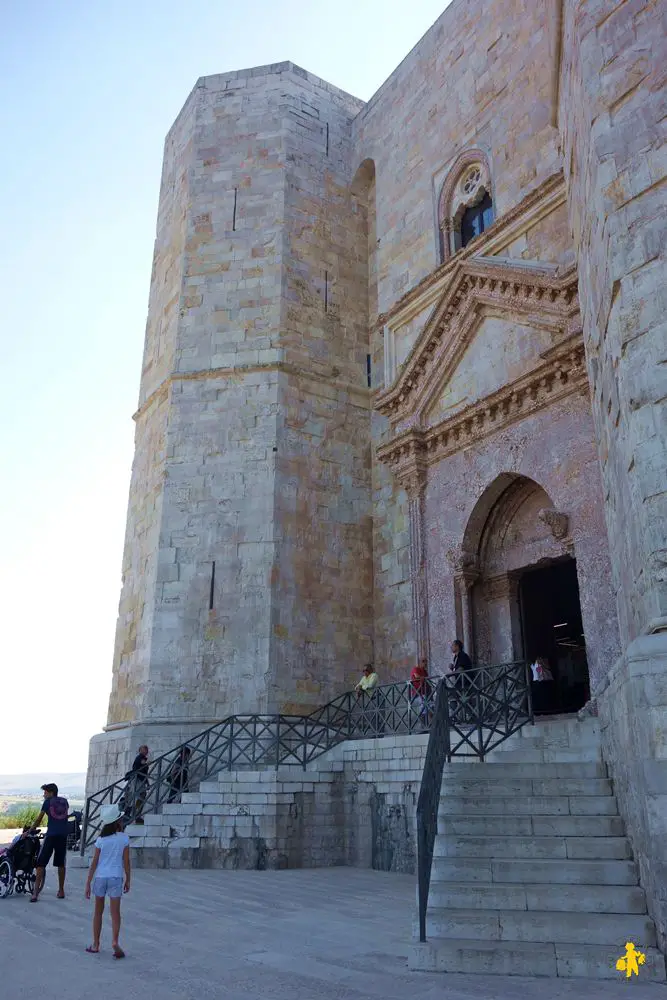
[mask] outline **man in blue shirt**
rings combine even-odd
[[[65,883],[69,804],[67,799],[58,795],[58,786],[52,782],[41,786],[44,796],[44,803],[34,826],[38,828],[47,816],[47,831],[36,864],[36,880],[31,902],[37,902],[45,880],[45,870],[53,854],[53,864],[58,870],[58,887],[57,898],[65,898],[64,887]]]

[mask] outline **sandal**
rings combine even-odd
[[[65,894],[64,891],[58,891],[57,896],[56,898],[60,899],[64,899],[65,898]]]
[[[116,959],[121,959],[125,957],[124,951],[118,946],[113,949],[113,957]]]
[[[85,949],[87,953],[95,954],[99,953],[99,948],[96,948],[92,946],[89,946]]]
[[[32,895],[30,901],[30,902],[35,903],[38,901],[38,895]]]

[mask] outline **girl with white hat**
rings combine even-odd
[[[93,944],[85,949],[90,953],[98,953],[105,903],[105,896],[109,896],[112,927],[112,947],[114,957],[118,959],[126,957],[119,945],[119,935],[121,923],[120,908],[122,894],[130,891],[131,870],[130,865],[129,838],[122,830],[121,821],[122,812],[117,805],[106,805],[99,811],[103,825],[100,835],[95,844],[95,851],[88,875],[85,892],[86,898],[90,900],[91,890],[95,897],[95,906],[93,920]]]

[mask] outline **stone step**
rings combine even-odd
[[[579,719],[574,715],[557,718],[536,716],[533,724],[529,723],[521,727],[512,738],[533,738],[537,735],[551,738],[564,735],[573,736],[577,739],[600,739],[600,729],[599,720],[593,718]]]
[[[625,825],[620,816],[561,816],[497,815],[462,816],[446,815],[438,820],[438,833],[445,836],[458,835],[484,836],[489,835],[518,836],[522,835],[587,837],[625,836]]]
[[[489,777],[472,778],[468,779],[450,776],[443,778],[441,798],[447,795],[509,796],[528,797],[535,795],[544,796],[609,796],[613,794],[611,781],[607,778],[526,778],[506,779],[499,775],[489,774]],[[497,765],[488,765],[490,770]]]
[[[485,910],[467,907],[458,909],[434,908],[429,907],[427,918],[427,934],[440,937],[500,941],[581,943],[613,945],[621,950],[625,941],[632,941],[638,946],[654,947],[656,943],[654,923],[646,914],[573,912],[501,909]]]
[[[510,780],[539,778],[544,779],[561,778],[574,779],[597,778],[602,779],[607,778],[607,767],[602,761],[580,762],[537,762],[507,762],[500,759],[497,761],[474,764],[467,762],[456,764],[445,764],[443,778],[458,780],[483,780],[487,779],[500,780]]]
[[[566,748],[557,749],[551,748],[545,749],[535,745],[522,747],[522,742],[492,751],[486,758],[486,763],[506,762],[525,763],[558,763],[597,762],[602,760],[601,747],[585,747],[576,749]]]
[[[179,817],[191,816],[202,812],[203,806],[201,802],[199,803],[178,803],[166,804],[162,806],[162,815],[166,817]],[[169,822],[168,818],[166,821]]]
[[[631,847],[626,837],[526,837],[522,836],[506,837],[438,836],[434,846],[434,857],[461,857],[505,859],[628,859],[632,857]]]
[[[570,815],[601,815],[614,816],[619,814],[614,796],[540,796],[536,795],[517,798],[510,796],[479,796],[473,795],[463,796],[447,795],[440,798],[438,818],[454,815]]]
[[[625,974],[616,970],[616,962],[625,950],[617,945],[602,945],[466,940],[452,940],[433,937],[425,943],[414,943],[409,947],[408,968],[415,971],[497,975],[510,975],[625,980]],[[640,976],[633,979],[641,982],[650,981],[664,982],[666,978],[664,956],[654,948],[644,948],[645,964],[640,967]]]
[[[579,913],[594,914],[596,920],[598,914],[646,914],[646,903],[644,891],[638,886],[579,884],[520,884],[460,883],[432,882],[429,892],[428,920],[430,925],[442,909],[443,914],[452,909],[497,910]]]
[[[636,863],[631,860],[605,860],[601,861],[579,860],[508,860],[488,858],[454,858],[435,856],[432,864],[431,885],[453,882],[462,883],[522,883],[562,885],[569,884],[588,886],[603,885],[628,886],[638,884],[638,871]]]

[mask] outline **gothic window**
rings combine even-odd
[[[445,260],[490,227],[494,219],[490,169],[485,154],[480,150],[473,149],[465,151],[452,166],[443,186],[438,207],[440,232],[441,260]]]

